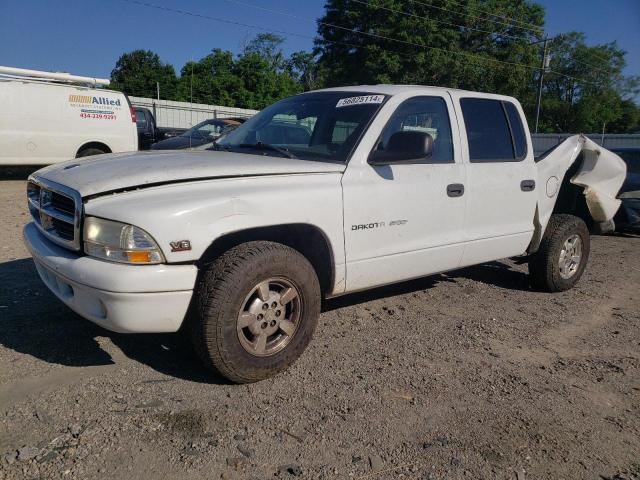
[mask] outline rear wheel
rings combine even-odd
[[[572,215],[559,214],[551,216],[540,245],[538,251],[529,257],[529,273],[532,286],[538,289],[551,292],[563,291],[572,288],[578,281],[582,275],[587,264],[590,248],[590,240],[588,228],[583,220]]]
[[[233,382],[246,383],[265,379],[286,369],[300,356],[310,341],[316,326],[320,311],[320,287],[315,271],[307,259],[296,250],[278,243],[260,241],[245,243],[226,252],[204,271],[196,292],[194,314],[190,321],[191,337],[198,354],[206,365]]]
[[[108,152],[106,152],[98,148],[87,148],[78,152],[78,153],[76,158],[84,157],[104,154]]]

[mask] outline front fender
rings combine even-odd
[[[296,223],[312,225],[324,233],[329,242],[337,272],[344,263],[344,248],[342,206],[342,196],[339,173],[320,173],[316,174],[266,176],[210,180],[166,185],[121,193],[92,199],[85,204],[85,214],[123,222],[138,226],[148,232],[158,243],[169,263],[196,262],[214,240],[226,234],[250,228]],[[172,251],[171,243],[188,240],[191,250]]]

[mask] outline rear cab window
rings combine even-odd
[[[515,105],[509,101],[481,98],[461,98],[460,103],[466,130],[469,150],[469,159],[471,163],[507,162],[520,161],[526,157],[527,151],[527,139],[521,117]]]

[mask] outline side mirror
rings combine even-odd
[[[368,163],[372,165],[381,165],[411,163],[416,163],[430,158],[433,152],[433,137],[429,134],[425,132],[415,131],[400,131],[394,133],[390,138],[385,150],[373,150],[369,156]]]

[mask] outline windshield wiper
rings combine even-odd
[[[243,143],[238,145],[238,147],[243,148],[250,148],[262,150],[268,150],[275,151],[289,158],[293,159],[297,159],[297,157],[287,149],[283,148],[270,144],[262,142],[256,142],[255,144],[247,143]]]

